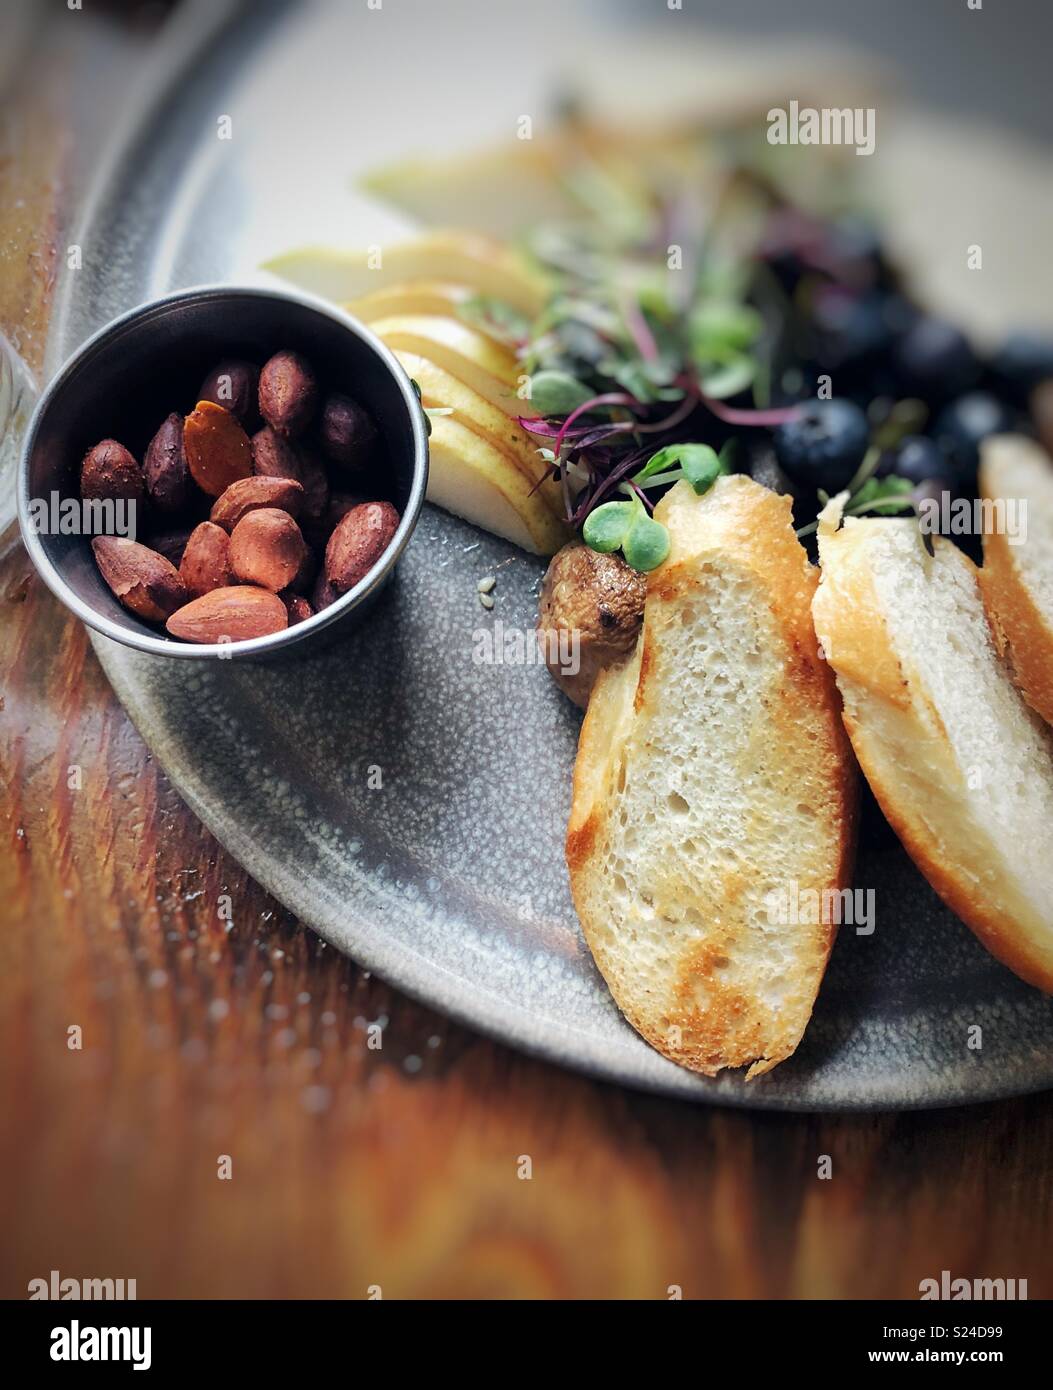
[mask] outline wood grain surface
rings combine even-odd
[[[0,560],[0,765],[4,778],[0,898],[0,1296],[24,1297],[28,1280],[54,1269],[73,1276],[137,1278],[139,1296],[364,1297],[374,1284],[388,1297],[665,1297],[673,1284],[687,1297],[917,1297],[918,1280],[949,1268],[955,1275],[1028,1278],[1031,1297],[1053,1295],[1052,1100],[1047,1096],[943,1113],[861,1118],[793,1118],[708,1109],[634,1094],[516,1055],[402,998],[304,930],[240,870],[178,800],[111,693],[81,629],[45,590],[17,541]],[[384,1023],[382,1049],[369,1049],[367,1023]],[[221,893],[232,898],[232,925],[216,916]],[[83,1029],[83,1050],[67,1047],[70,1026]],[[817,1177],[820,1156],[832,1158],[831,1179]],[[218,1177],[221,1155],[231,1157],[233,1178]]]
[[[364,1297],[378,1285],[385,1298],[667,1298],[672,1285],[689,1298],[918,1296],[918,1281],[948,1268],[955,1276],[1027,1278],[1031,1298],[1053,1296],[1053,1095],[943,1113],[866,1117],[785,1117],[709,1109],[632,1093],[517,1055],[401,997],[303,929],[223,852],[178,799],[111,693],[81,629],[50,596],[11,535],[0,556],[0,1297],[26,1298],[28,1280],[47,1275],[136,1278],[138,1297]],[[31,168],[0,156],[0,209],[32,183],[35,212],[8,216],[0,290],[0,328],[39,360],[53,252],[48,233],[61,180],[44,165],[52,145],[38,140]],[[383,1047],[370,1049],[368,1024],[380,1022]],[[216,915],[220,894],[231,897],[231,922]],[[69,1028],[82,1029],[83,1048],[69,1048]],[[831,1178],[817,1176],[822,1156],[831,1158]]]

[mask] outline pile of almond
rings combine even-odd
[[[366,409],[343,393],[322,394],[312,366],[297,353],[283,349],[260,367],[244,360],[221,361],[202,383],[196,407],[189,415],[169,414],[149,443],[141,462],[113,438],[98,442],[82,460],[80,482],[82,498],[122,499],[144,510],[155,527],[146,545],[120,536],[99,536],[91,542],[100,573],[119,601],[140,618],[163,625],[171,636],[195,643],[232,642],[277,632],[322,610],[355,585],[385,552],[400,519],[389,500],[366,501],[355,491],[376,468],[381,447],[378,431]]]

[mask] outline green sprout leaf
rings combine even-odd
[[[637,511],[642,509],[636,502],[606,502],[589,513],[583,528],[583,539],[590,548],[600,553],[613,553],[622,547],[633,524]]]
[[[729,471],[727,464],[710,445],[697,443],[668,445],[655,453],[644,467],[633,478],[634,483],[641,486],[655,486],[685,478],[697,494],[701,495],[709,489],[718,476]]]
[[[607,346],[604,339],[594,325],[576,319],[568,318],[555,326],[552,331],[554,338],[559,345],[566,360],[582,363],[594,368],[607,355]]]
[[[583,529],[583,539],[589,547],[601,553],[612,553],[620,549],[628,565],[640,572],[648,572],[656,568],[667,558],[670,547],[670,538],[666,528],[651,518],[640,500],[635,497],[629,501],[605,503],[593,510],[586,519]]]
[[[677,466],[681,451],[687,446],[679,445],[669,445],[655,452],[640,471],[635,474],[632,480],[635,484],[642,486],[656,476]]]
[[[726,360],[719,362],[700,361],[700,383],[704,393],[714,399],[728,399],[747,389],[753,382],[757,369],[757,363],[744,353],[734,352],[726,354]]]
[[[706,493],[719,476],[727,471],[715,451],[708,445],[688,446],[681,463],[685,478],[690,483],[697,496]]]
[[[738,460],[743,451],[742,443],[737,436],[731,436],[725,442],[721,448],[718,455],[722,468],[722,472],[726,474],[736,472]]]
[[[870,477],[851,498],[845,509],[846,514],[858,515],[870,512],[880,515],[892,515],[913,507],[913,485],[909,480],[893,475],[880,479]]]
[[[529,337],[531,329],[530,320],[518,310],[504,301],[491,296],[477,294],[469,297],[459,306],[461,316],[511,345],[521,343]]]
[[[542,370],[532,375],[530,401],[542,416],[566,417],[593,397],[595,393],[581,381],[567,373],[553,370]]]
[[[651,403],[661,400],[678,400],[683,398],[683,390],[672,385],[677,369],[676,362],[663,358],[650,363],[637,359],[627,359],[620,361],[608,359],[598,365],[600,372],[611,379],[642,402]]]
[[[844,508],[843,516],[861,516],[872,514],[888,516],[915,510],[914,485],[908,480],[895,475],[890,475],[881,479],[869,478],[851,494]],[[795,534],[802,539],[818,530],[818,520],[798,529]],[[823,507],[830,500],[829,495],[820,489],[818,494]]]
[[[663,525],[647,515],[641,505],[624,541],[622,548],[626,562],[639,572],[649,572],[663,563],[669,554],[670,538],[667,530]]]
[[[752,345],[760,335],[763,328],[763,320],[759,312],[748,305],[729,300],[704,302],[694,311],[691,321],[692,344],[696,355],[702,356],[725,349],[742,350]]]

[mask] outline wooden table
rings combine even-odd
[[[917,1297],[919,1281],[948,1268],[954,1275],[1027,1278],[1031,1298],[1053,1296],[1053,1095],[936,1114],[793,1118],[710,1109],[633,1094],[523,1057],[404,999],[323,944],[253,883],[182,805],[111,693],[81,629],[51,597],[10,535],[0,558],[0,772],[3,778],[0,881],[0,1296],[25,1298],[29,1279],[49,1275],[136,1278],[139,1297],[365,1297],[372,1285],[389,1297],[665,1298],[674,1284],[688,1297]],[[0,151],[0,326],[39,369],[56,251],[52,231],[61,144],[32,122],[19,159]],[[387,1017],[382,1051],[368,1049],[366,1023]],[[233,898],[233,927],[215,916],[220,893]],[[830,1180],[817,1176],[822,1155],[833,1160]],[[70,1028],[82,1029],[83,1048],[68,1047]],[[530,1180],[519,1177],[521,1155],[532,1159]]]

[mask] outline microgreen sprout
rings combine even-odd
[[[531,334],[531,324],[528,318],[512,306],[499,299],[481,294],[468,296],[459,306],[458,313],[467,321],[473,323],[491,336],[515,348],[519,348],[528,342]]]
[[[581,529],[592,512],[632,492],[646,512],[654,507],[645,490],[683,478],[702,478],[697,453],[671,458],[641,483],[639,474],[664,447],[690,443],[717,453],[733,428],[774,427],[796,417],[797,406],[770,406],[761,386],[762,411],[752,408],[750,391],[771,379],[773,336],[765,315],[750,301],[756,273],[755,247],[748,236],[720,239],[716,213],[702,232],[702,211],[693,203],[666,200],[644,185],[627,189],[604,168],[585,165],[569,179],[567,191],[592,215],[570,226],[541,225],[528,232],[524,248],[551,288],[548,301],[527,332],[511,310],[488,299],[473,299],[467,314],[516,347],[520,371],[529,377],[532,413],[519,421],[537,440],[547,473],[561,485],[566,521]],[[670,241],[683,250],[683,264],[671,275],[668,260]],[[647,480],[668,473],[660,485]],[[607,210],[598,217],[597,199]]]
[[[664,562],[670,550],[670,539],[666,527],[649,515],[650,503],[645,491],[685,480],[699,496],[705,493],[721,475],[729,471],[726,459],[709,445],[700,443],[683,443],[665,446],[654,453],[636,473],[619,484],[619,491],[627,495],[628,499],[605,502],[591,510],[584,520],[583,539],[590,548],[602,553],[621,551],[626,562],[637,571],[648,572]]]
[[[879,479],[872,476],[882,451],[874,445],[868,452],[848,488],[849,497],[843,510],[842,516],[860,516],[871,514],[887,516],[916,510],[914,485],[907,479],[894,475]],[[796,533],[800,539],[812,534],[818,529],[818,520],[798,529]],[[820,488],[817,495],[823,507],[829,502],[830,496]]]
[[[651,518],[639,496],[633,495],[630,500],[608,502],[593,510],[586,519],[583,530],[583,539],[591,549],[608,554],[620,550],[629,566],[641,572],[648,572],[656,568],[667,558],[670,547],[670,538],[666,528]]]

